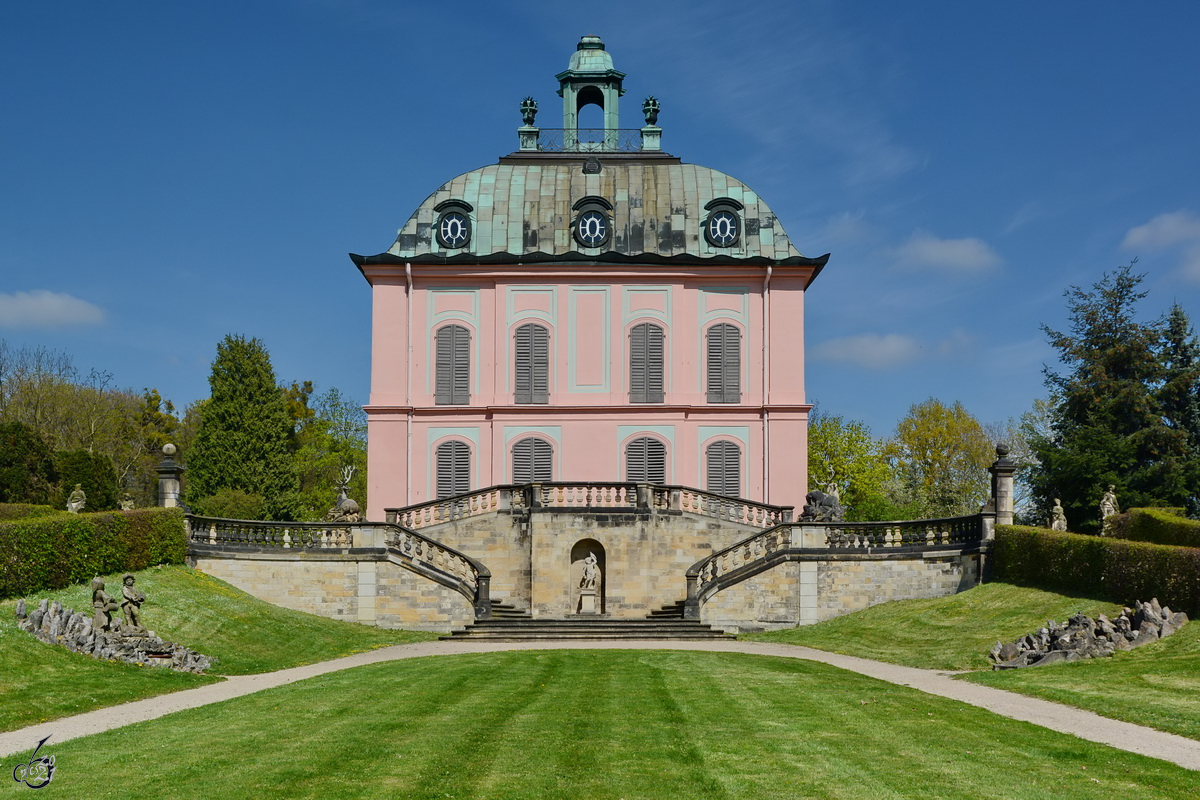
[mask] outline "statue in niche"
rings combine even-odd
[[[1119,505],[1115,493],[1115,485],[1110,483],[1100,502],[1100,512],[1102,524],[1102,535],[1110,535],[1112,526],[1111,518],[1120,513]]]
[[[93,630],[109,632],[113,629],[112,613],[119,610],[120,606],[106,593],[104,581],[97,576],[92,582],[92,599],[94,611]]]
[[[126,627],[135,631],[143,630],[140,609],[146,598],[144,593],[135,588],[135,576],[128,573],[123,576],[122,600],[121,605]]]
[[[1051,530],[1065,532],[1068,530],[1064,509],[1059,498],[1055,498],[1051,514]]]
[[[583,571],[580,583],[580,588],[586,590],[596,590],[600,579],[600,569],[598,563],[598,559],[594,553],[589,551],[588,555],[583,560]]]
[[[67,503],[66,510],[71,513],[81,513],[85,507],[86,503],[86,493],[82,490],[81,484],[77,483],[68,498]]]

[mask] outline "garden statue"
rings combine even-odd
[[[134,587],[135,579],[134,575],[128,573],[123,576],[122,600],[121,605],[126,625],[129,629],[138,631],[142,630],[140,608],[146,599],[144,593]]]
[[[1060,498],[1055,498],[1052,510],[1051,522],[1050,526],[1052,530],[1066,532],[1068,529],[1064,510]]]
[[[657,124],[658,115],[660,111],[660,103],[652,95],[644,101],[643,108],[643,112],[645,116],[647,126],[653,126]]]
[[[835,494],[827,494],[818,490],[812,490],[806,496],[806,503],[799,518],[799,522],[842,522],[844,518],[844,510]]]
[[[105,591],[105,582],[97,576],[92,582],[92,599],[94,611],[93,629],[97,631],[110,631],[112,627],[112,612],[119,610],[120,606]]]
[[[1115,486],[1110,483],[1100,502],[1100,513],[1102,525],[1102,535],[1107,535],[1111,534],[1112,524],[1109,519],[1120,513],[1119,507],[1115,493]]]
[[[127,491],[122,493],[119,503],[120,510],[125,511],[130,511],[135,509],[135,502],[131,494]]]
[[[325,522],[335,522],[354,523],[361,522],[363,518],[360,505],[354,500],[348,497],[348,485],[355,471],[353,465],[342,468],[342,479],[337,500],[334,506],[326,513]]]
[[[66,510],[71,513],[78,513],[82,512],[86,504],[86,493],[82,490],[81,484],[76,483],[74,489],[69,496],[67,502]]]
[[[521,104],[521,110],[523,122],[525,126],[533,126],[538,108],[537,102],[531,97],[526,97]]]
[[[587,556],[583,559],[583,571],[580,586],[581,589],[586,589],[596,590],[600,576],[600,571],[597,557],[593,552],[589,552]]]

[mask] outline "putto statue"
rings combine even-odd
[[[120,510],[125,511],[130,511],[135,509],[135,502],[133,497],[128,490],[122,493],[119,503]]]
[[[836,494],[828,494],[819,490],[812,490],[806,496],[806,503],[799,518],[799,522],[844,522],[844,510]]]
[[[94,610],[93,629],[97,631],[109,631],[113,629],[112,613],[121,608],[105,590],[105,583],[101,578],[97,577],[92,580],[92,601]]]
[[[74,488],[67,500],[66,510],[71,513],[80,513],[84,510],[86,503],[86,493],[82,490],[81,484],[76,483]]]
[[[1110,483],[1100,502],[1100,513],[1102,525],[1102,535],[1111,535],[1113,521],[1110,519],[1120,513],[1119,505],[1115,493],[1115,485]]]
[[[123,577],[122,600],[121,605],[126,627],[132,631],[143,631],[140,609],[146,598],[143,592],[135,588],[135,576],[127,572]]]
[[[1059,498],[1055,498],[1051,514],[1051,522],[1050,526],[1052,530],[1064,532],[1068,530],[1064,509]]]
[[[600,570],[598,564],[598,559],[593,552],[589,552],[587,556],[583,559],[583,571],[580,583],[580,588],[585,590],[589,589],[593,590],[597,588],[600,576]]]

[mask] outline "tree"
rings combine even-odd
[[[1163,382],[1158,394],[1164,420],[1175,436],[1174,449],[1180,462],[1168,473],[1169,483],[1164,489],[1173,499],[1183,499],[1189,514],[1196,517],[1200,503],[1200,347],[1189,320],[1182,307],[1176,302],[1169,313],[1164,325],[1162,349]]]
[[[1087,291],[1075,285],[1065,291],[1071,323],[1068,333],[1042,326],[1065,368],[1063,372],[1045,368],[1046,383],[1051,392],[1052,418],[1050,434],[1032,437],[1031,443],[1040,465],[1033,473],[1034,492],[1042,506],[1048,508],[1053,497],[1061,497],[1072,528],[1098,530],[1098,501],[1106,486],[1113,483],[1125,507],[1155,505],[1184,505],[1179,468],[1186,459],[1186,438],[1169,426],[1163,412],[1159,390],[1167,376],[1161,345],[1165,327],[1160,323],[1140,323],[1136,318],[1136,305],[1146,294],[1138,289],[1144,276],[1133,272],[1133,263],[1106,274]]]
[[[0,503],[24,503],[47,504],[51,502],[56,492],[59,475],[51,449],[41,435],[33,428],[20,422],[0,422]]]
[[[91,512],[117,509],[118,483],[116,471],[110,458],[100,453],[95,453],[80,449],[69,451],[58,451],[55,456],[61,480],[61,488],[57,504],[61,507],[65,507],[67,498],[75,485],[79,484],[87,497],[85,510]]]
[[[85,376],[76,368],[69,355],[44,348],[13,348],[0,339],[0,420],[22,422],[38,430],[54,451],[85,451],[106,456],[116,469],[119,486],[130,491],[139,505],[154,503],[156,481],[155,468],[161,455],[151,442],[177,423],[170,402],[163,400],[156,390],[146,389],[140,396],[131,390],[114,387],[111,373],[91,369]]]
[[[206,500],[224,489],[235,489],[262,498],[264,517],[284,518],[296,484],[288,446],[293,430],[284,395],[277,384],[267,351],[259,340],[229,334],[218,346],[210,377],[211,396],[204,405],[194,441],[191,445],[187,465],[187,501],[203,514]]]
[[[990,484],[987,469],[995,458],[994,447],[981,425],[959,401],[948,407],[934,398],[911,406],[907,415],[899,422],[888,451],[909,498],[924,517],[943,517],[977,513],[989,496]]]
[[[319,520],[334,503],[344,467],[353,467],[354,473],[347,493],[365,506],[366,490],[366,414],[360,406],[344,396],[337,388],[332,387],[316,399],[315,406],[299,425],[296,438],[299,445],[294,456],[299,486],[294,513],[298,520]]]
[[[891,476],[891,469],[884,454],[882,442],[874,438],[863,423],[815,410],[809,416],[808,448],[809,488],[825,491],[831,483],[835,485],[846,511],[846,518],[851,521],[896,519],[906,515],[905,511],[894,504],[887,491]]]

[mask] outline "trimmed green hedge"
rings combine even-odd
[[[1114,525],[1112,535],[1118,538],[1160,544],[1195,548],[1200,546],[1200,521],[1188,519],[1182,515],[1182,509],[1148,508],[1135,508],[1119,516]]]
[[[97,575],[139,570],[161,563],[183,563],[186,555],[184,515],[181,509],[152,508],[125,512],[101,512],[28,519],[0,524],[0,598],[23,596],[46,589],[56,589],[86,581]]]
[[[997,580],[1034,585],[1045,589],[1105,598],[1118,603],[1131,604],[1136,600],[1147,601],[1154,598],[1176,610],[1183,610],[1193,617],[1200,616],[1200,548],[1169,546],[1105,537],[1056,532],[1046,529],[1021,526],[997,526],[992,556],[993,575]]]
[[[50,516],[60,513],[68,513],[64,510],[60,510],[52,506],[24,503],[0,503],[0,522]]]

